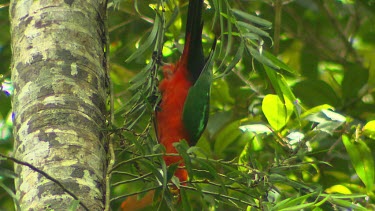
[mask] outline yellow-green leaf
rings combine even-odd
[[[286,125],[289,120],[289,119],[293,112],[293,105],[288,98],[284,97],[285,103],[285,105],[282,101],[277,95],[269,94],[264,97],[262,104],[262,110],[269,123],[275,130],[279,130]]]
[[[357,174],[362,181],[365,185],[368,192],[371,192],[374,184],[374,162],[370,148],[368,147],[364,141],[360,140],[360,139],[354,142],[355,141],[350,140],[348,136],[343,134],[342,139],[342,140],[349,155],[352,163]]]
[[[363,128],[363,134],[369,138],[374,139],[375,139],[375,120],[371,120],[373,121],[369,121]]]

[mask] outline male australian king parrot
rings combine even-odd
[[[202,44],[202,29],[203,25],[202,18],[202,14],[203,0],[189,0],[188,14],[187,18],[184,49],[179,61],[175,64],[170,64],[163,66],[163,78],[160,83],[159,88],[161,95],[161,101],[155,112],[156,132],[159,143],[165,146],[167,153],[178,153],[173,144],[185,139],[191,145],[195,145],[205,128],[207,123],[208,117],[211,76],[210,68],[204,68],[206,62],[204,56]],[[150,192],[141,200],[137,202],[136,197],[130,197],[121,204],[122,210],[132,210],[141,209],[151,203],[154,192]],[[164,156],[163,158],[168,166],[178,162],[180,166],[183,166],[182,158],[178,156]],[[180,182],[187,181],[188,175],[186,169],[176,169],[175,176],[179,178]]]

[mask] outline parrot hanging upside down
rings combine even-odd
[[[199,95],[192,93],[195,96],[190,96],[190,91],[200,77],[205,65],[205,61],[202,44],[202,8],[203,0],[190,0],[189,4],[186,28],[185,40],[185,44],[181,58],[175,65],[168,65],[163,67],[164,77],[159,86],[161,94],[161,101],[159,107],[155,112],[156,118],[156,127],[158,139],[161,144],[165,146],[167,153],[178,153],[173,144],[182,140],[186,140],[191,145],[195,145],[203,131],[206,125],[208,117],[210,81],[205,81],[208,90],[198,90],[203,93]],[[183,165],[181,157],[173,156],[165,156],[164,159],[167,165],[180,162],[180,165]],[[178,169],[174,174],[179,178],[180,182],[187,180],[187,172],[183,169]],[[204,106],[199,109],[199,104]]]
[[[209,102],[211,78],[211,72],[209,68],[205,68],[206,60],[204,57],[202,42],[202,30],[203,26],[202,17],[203,0],[189,0],[184,49],[179,61],[174,65],[164,65],[163,72],[164,77],[159,86],[161,94],[161,101],[155,112],[156,131],[158,140],[166,149],[166,153],[178,153],[173,144],[182,140],[186,140],[190,146],[195,145],[205,128],[208,120]],[[163,156],[167,166],[178,162],[180,166],[184,165],[181,157],[177,156]],[[182,182],[188,180],[188,175],[186,169],[176,169],[175,176]],[[121,206],[124,211],[129,205],[134,203],[134,199],[130,204],[130,197]],[[149,194],[144,199],[150,200],[153,196]]]

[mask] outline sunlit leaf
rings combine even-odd
[[[363,128],[363,134],[368,137],[372,139],[375,139],[375,120],[373,120],[368,122],[367,122],[365,126]]]
[[[286,125],[289,120],[289,119],[293,112],[293,105],[286,97],[285,100],[285,104],[283,103],[277,95],[273,95],[269,94],[264,97],[262,104],[262,110],[269,123],[275,130],[279,130]]]
[[[325,190],[326,193],[335,193],[348,194],[352,194],[352,193],[346,186],[342,185],[334,185],[326,189]]]
[[[331,119],[331,120],[341,122],[345,122],[346,120],[345,116],[342,115],[333,111],[324,109],[324,110],[321,111],[324,115]]]
[[[155,18],[155,20],[152,31],[151,32],[144,43],[142,43],[138,49],[131,55],[126,59],[126,62],[130,62],[144,53],[145,51],[150,49],[150,47],[155,40],[158,32],[161,27],[160,24],[160,19],[158,15],[156,15]]]
[[[349,155],[352,163],[357,174],[362,181],[365,185],[368,192],[371,192],[374,184],[374,162],[372,154],[370,149],[366,144],[365,142],[359,139],[355,141],[348,139],[350,138],[346,135],[342,135],[342,140]]]
[[[248,132],[261,133],[265,133],[269,134],[273,132],[272,131],[270,128],[263,124],[248,124],[250,125],[245,125],[238,127],[244,132]]]

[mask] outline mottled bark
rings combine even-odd
[[[104,139],[107,89],[106,61],[104,49],[105,45],[104,20],[106,8],[106,0],[12,0],[10,6],[13,57],[12,64],[12,79],[14,83],[14,94],[12,103],[14,114],[14,134],[15,142],[14,155],[17,159],[28,162],[61,182],[65,188],[71,191],[91,210],[103,210],[104,204],[104,174],[106,163],[105,143]],[[55,183],[26,166],[20,165],[15,165],[15,171],[18,176],[15,181],[19,206],[17,210],[67,210],[74,199]],[[84,210],[81,205],[78,210]]]

